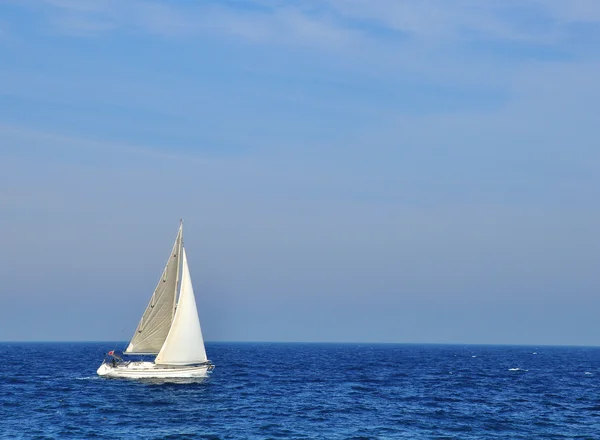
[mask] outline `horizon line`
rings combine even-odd
[[[516,347],[569,347],[592,348],[600,348],[600,345],[572,344],[560,344],[542,343],[538,344],[532,343],[480,343],[446,342],[406,342],[356,341],[274,341],[230,340],[208,340],[204,343],[213,344],[217,344],[221,343],[228,344],[303,344],[311,345],[328,344],[363,345],[425,345],[448,346],[493,346]],[[122,342],[126,344],[129,341],[88,340],[0,340],[0,344],[57,343],[88,343],[99,344],[120,343]]]

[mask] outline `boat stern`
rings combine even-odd
[[[97,374],[100,376],[107,376],[112,368],[105,362],[103,362],[99,368],[97,370]]]

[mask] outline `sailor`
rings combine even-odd
[[[117,355],[115,355],[114,350],[112,350],[107,353],[110,356],[111,360],[112,361],[110,361],[113,368],[117,366],[116,365],[117,359],[116,361]]]

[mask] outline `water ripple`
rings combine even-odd
[[[300,344],[207,344],[208,353],[218,366],[208,379],[194,379],[125,381],[100,378],[94,374],[103,353],[114,347],[103,344],[12,344],[0,344],[0,365],[6,366],[0,378],[0,438],[75,439],[85,438],[172,439],[375,439],[462,439],[597,438],[600,431],[600,377],[597,373],[600,362],[600,350],[593,348],[566,348],[406,345]],[[56,373],[48,373],[48,365],[54,365]]]

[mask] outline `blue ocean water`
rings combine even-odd
[[[95,372],[107,351],[115,348],[113,343],[1,343],[0,348],[0,433],[2,438],[71,439],[388,439],[600,439],[600,348],[423,345],[207,343],[207,351],[216,368],[209,378],[187,382],[135,381],[100,378]]]

